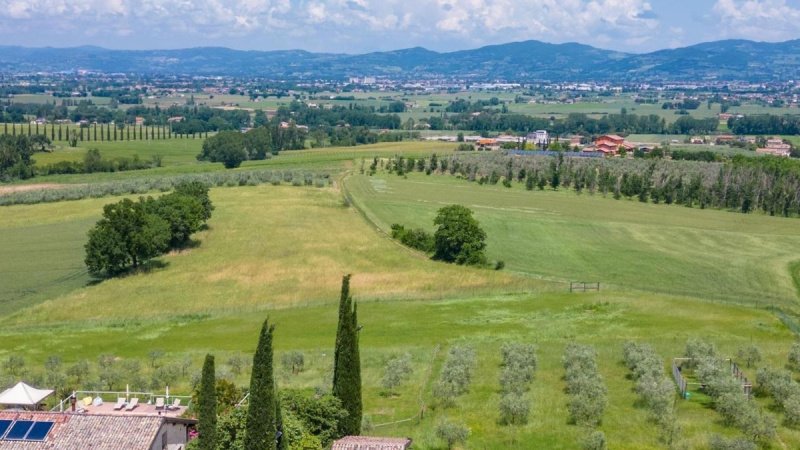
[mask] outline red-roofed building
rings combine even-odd
[[[184,450],[188,441],[189,428],[195,426],[197,420],[164,416],[139,414],[132,412],[116,414],[96,414],[65,412],[47,412],[4,410],[0,412],[0,450],[74,450],[81,449],[104,450]],[[43,432],[36,433],[35,423]]]
[[[335,441],[332,446],[331,450],[406,450],[411,447],[412,441],[410,438],[392,438],[378,437],[356,436],[347,436],[343,438]]]
[[[627,150],[631,150],[635,147],[625,141],[625,138],[617,135],[604,135],[597,138],[594,144],[595,150],[603,153],[607,155],[616,155],[619,151],[621,147]]]

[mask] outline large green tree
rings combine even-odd
[[[216,393],[215,368],[214,356],[209,354],[205,358],[202,372],[198,400],[198,448],[201,450],[216,450],[217,440],[217,416]]]
[[[201,161],[222,162],[226,168],[235,168],[240,166],[242,162],[248,159],[248,154],[245,146],[244,135],[238,131],[222,131],[207,139],[203,144],[202,151],[196,158]]]
[[[175,186],[174,192],[177,193],[191,196],[197,199],[202,204],[204,212],[203,219],[208,220],[211,216],[214,207],[209,196],[209,187],[205,184],[199,181],[184,181]]]
[[[164,195],[156,199],[149,197],[143,201],[148,212],[161,218],[169,223],[171,235],[170,242],[171,247],[178,247],[185,246],[189,241],[191,235],[200,229],[205,220],[205,209],[201,201],[194,197],[176,192]]]
[[[272,143],[272,139],[270,131],[267,127],[259,127],[250,130],[244,134],[244,146],[250,160],[262,160],[266,158],[267,153],[271,152]]]
[[[475,265],[481,265],[486,263],[485,248],[486,233],[474,217],[472,211],[461,205],[451,205],[441,208],[438,212],[434,222],[437,228],[434,234],[434,259],[458,264]]]
[[[362,412],[363,408],[362,400],[360,356],[359,349],[359,329],[357,317],[357,306],[349,294],[349,286],[350,276],[346,275],[343,280],[339,312],[339,320],[334,357],[334,364],[333,395],[341,401],[343,408],[349,413],[339,421],[339,434],[343,436],[348,435],[359,435],[361,431]]]
[[[31,157],[34,149],[30,139],[26,136],[21,135],[15,136],[7,135],[0,135],[0,182],[7,178],[18,178],[25,179],[33,176],[33,161]]]
[[[244,450],[276,450],[277,413],[275,382],[273,374],[273,350],[272,346],[274,330],[274,325],[270,325],[268,318],[263,325],[254,357],[251,375],[250,389],[244,446]]]
[[[90,273],[96,276],[104,274],[112,275],[122,272],[130,267],[137,268],[143,263],[167,250],[171,236],[169,223],[163,219],[147,212],[143,202],[134,202],[128,198],[119,202],[104,206],[103,218],[88,233],[89,240],[85,246],[86,254],[85,263]]]

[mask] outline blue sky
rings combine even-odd
[[[779,41],[800,38],[800,0],[0,0],[0,44],[56,47],[91,45],[123,49],[177,48],[203,46],[219,46],[258,50],[291,49],[344,53],[358,53],[421,46],[440,52],[478,47],[483,45],[533,39],[556,43],[579,42],[603,48],[633,52],[642,52],[728,38],[743,38],[764,41]]]

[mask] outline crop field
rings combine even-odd
[[[740,346],[756,344],[765,358],[760,365],[781,369],[795,336],[775,311],[797,318],[797,254],[800,236],[794,219],[641,203],[563,191],[527,191],[515,182],[511,188],[472,183],[448,176],[411,173],[404,177],[382,173],[369,177],[358,172],[375,157],[452,152],[452,144],[418,142],[285,152],[269,160],[249,162],[254,168],[328,168],[340,175],[333,187],[252,186],[212,188],[215,213],[193,248],[161,257],[150,271],[92,283],[82,266],[85,233],[99,217],[103,206],[118,197],[0,208],[0,340],[0,362],[12,354],[24,355],[28,367],[40,367],[49,355],[60,355],[67,364],[105,354],[145,361],[151,349],[163,350],[167,361],[191,360],[194,375],[205,352],[216,353],[221,374],[244,386],[249,377],[234,372],[227,358],[237,355],[251,356],[262,320],[268,315],[276,324],[276,362],[286,351],[303,351],[306,369],[297,376],[281,369],[278,386],[313,390],[328,385],[336,325],[336,312],[341,275],[353,273],[351,290],[359,305],[365,410],[375,427],[369,434],[411,436],[419,449],[443,449],[433,430],[444,417],[464,422],[471,430],[466,449],[577,449],[587,431],[569,423],[562,357],[567,343],[578,342],[595,346],[609,402],[600,427],[614,449],[663,449],[657,428],[639,402],[622,359],[622,344],[629,340],[651,343],[664,358],[665,374],[671,357],[682,356],[687,339],[697,336],[715,343],[723,354],[735,357]],[[455,202],[470,207],[488,234],[488,258],[506,262],[505,270],[469,268],[434,262],[390,239],[386,234],[392,222],[432,230],[436,209]],[[536,344],[539,363],[530,391],[531,413],[527,425],[502,425],[498,423],[500,346],[511,340]],[[450,409],[438,404],[431,392],[449,348],[457,344],[474,346],[479,360],[469,389]],[[740,432],[723,424],[722,416],[709,407],[707,396],[675,401],[681,441],[687,448],[706,448],[711,433],[740,437]],[[181,171],[220,170],[220,165],[196,163],[188,150],[164,148],[165,167],[138,172],[150,178]],[[389,357],[409,353],[414,373],[392,396],[381,387],[384,366]],[[772,448],[800,448],[800,430],[780,425]],[[33,180],[91,183],[129,176],[126,172]],[[600,281],[600,293],[568,293],[569,281]],[[108,155],[145,157],[145,149],[106,144]],[[754,400],[781,424],[783,414],[765,397]],[[170,386],[177,393],[189,392],[189,376]],[[744,369],[749,379],[755,379],[755,367]]]

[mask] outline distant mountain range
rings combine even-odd
[[[800,79],[800,40],[777,43],[767,43],[742,40],[726,40],[643,54],[632,54],[600,49],[576,43],[558,44],[530,41],[488,46],[476,49],[442,53],[419,48],[354,55],[305,52],[300,50],[282,51],[244,51],[215,47],[168,50],[112,50],[89,46],[69,48],[29,48],[14,46],[0,46],[0,72],[11,73],[70,71],[81,69],[109,73],[218,75],[223,76],[255,76],[278,79],[308,80],[313,79],[344,79],[351,76],[389,76],[396,79],[414,79],[442,77],[479,81],[500,80],[522,82],[538,80],[556,81],[615,80],[633,81],[654,80],[686,81],[715,80],[772,81]]]

